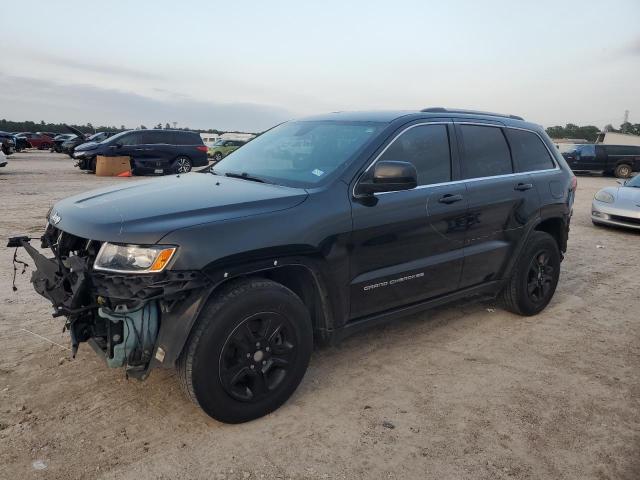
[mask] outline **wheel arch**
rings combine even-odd
[[[309,257],[286,257],[284,258],[276,258],[244,265],[236,265],[230,268],[216,269],[215,276],[222,279],[216,282],[214,287],[209,296],[210,299],[223,289],[228,287],[230,283],[251,277],[269,279],[286,287],[298,296],[304,304],[309,312],[314,333],[314,339],[321,344],[327,342],[334,327],[333,314],[326,283],[320,263],[320,259]]]
[[[546,232],[552,236],[557,242],[560,252],[566,252],[567,246],[567,240],[565,220],[561,217],[550,217],[545,219],[541,219],[534,227],[533,230]]]
[[[156,347],[161,347],[163,360],[153,360],[150,368],[162,365],[166,367],[173,366],[181,354],[196,325],[198,317],[205,305],[217,295],[239,281],[249,278],[263,278],[272,280],[286,287],[299,296],[309,312],[312,323],[314,341],[318,344],[326,344],[330,342],[335,326],[335,309],[340,307],[330,300],[329,287],[322,272],[322,259],[307,256],[298,256],[294,257],[273,257],[254,262],[226,264],[208,267],[202,270],[211,282],[208,287],[199,292],[195,292],[173,311],[165,312],[162,322]]]

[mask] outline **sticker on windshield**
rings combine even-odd
[[[311,173],[312,173],[318,177],[323,175],[324,173],[324,171],[318,169],[314,169]]]

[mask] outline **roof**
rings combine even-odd
[[[335,112],[303,118],[300,120],[307,121],[354,121],[390,123],[402,117],[427,118],[441,118],[444,116],[448,118],[469,118],[491,120],[495,121],[498,120],[507,124],[525,124],[523,118],[515,115],[502,114],[469,110],[449,109],[438,107],[433,107],[420,110],[365,111],[344,111]]]

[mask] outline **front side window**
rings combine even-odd
[[[489,126],[461,125],[460,130],[462,134],[464,149],[464,154],[462,168],[463,177],[467,179],[487,177],[513,173],[509,148],[501,128]]]
[[[516,169],[519,172],[527,172],[539,170],[551,169],[555,166],[550,154],[540,138],[535,133],[523,130],[513,129],[508,128],[506,131],[511,148]]]
[[[451,181],[451,159],[448,134],[446,125],[420,125],[410,128],[393,141],[380,157],[378,161],[383,160],[403,161],[412,163],[416,169],[418,177],[418,185],[426,185]]]
[[[324,182],[336,175],[356,156],[359,151],[374,138],[387,125],[376,122],[317,121],[292,121],[280,125],[270,130],[228,155],[215,166],[214,174],[245,174],[278,184],[309,188]]]
[[[596,146],[592,144],[581,144],[576,146],[574,153],[577,157],[595,157],[596,155]]]

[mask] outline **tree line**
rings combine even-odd
[[[119,132],[127,130],[132,130],[124,125],[118,127],[114,125],[110,126],[106,125],[95,126],[90,123],[83,125],[59,123],[48,123],[43,120],[39,122],[29,121],[18,122],[4,119],[0,119],[0,131],[11,132],[34,132],[71,133],[66,127],[66,124],[86,134],[90,134],[102,131]],[[194,131],[200,133],[206,133],[221,134],[226,132],[215,129],[192,129],[188,127],[176,127],[176,129]],[[150,128],[161,129],[173,129],[168,122],[164,124],[160,123]],[[144,124],[133,128],[136,129],[148,129]],[[242,132],[234,131],[230,133],[252,133],[250,132]]]
[[[591,125],[587,126],[580,126],[570,123],[564,127],[560,126],[555,126],[546,128],[547,134],[553,139],[567,138],[578,139],[584,139],[594,143],[599,133],[602,132],[600,128]],[[640,124],[633,124],[629,122],[626,122],[621,125],[619,129],[614,128],[610,123],[604,127],[603,131],[608,132],[626,133],[631,134],[640,135]]]

